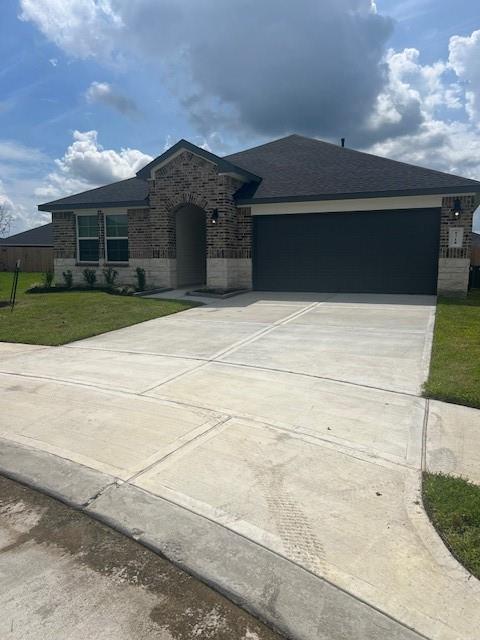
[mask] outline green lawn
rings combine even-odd
[[[423,479],[423,499],[426,510],[435,527],[453,554],[475,577],[480,578],[480,486],[475,485],[463,479],[440,474],[425,473]]]
[[[454,403],[480,408],[480,290],[475,290],[470,292],[467,299],[439,298],[438,302],[431,363],[429,379],[425,385],[425,396]]]
[[[16,307],[12,313],[8,307],[0,308],[0,341],[48,345],[58,345],[95,335],[187,309],[196,304],[180,301],[147,299],[138,297],[112,295],[98,291],[74,291],[58,293],[36,294],[26,294],[25,291],[32,283],[42,281],[42,274],[32,273],[20,273]],[[0,300],[9,300],[12,277],[11,273],[0,272]]]

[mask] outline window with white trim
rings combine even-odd
[[[128,214],[105,214],[105,232],[106,258],[107,262],[128,262],[129,253],[128,252]]]
[[[91,215],[77,215],[77,241],[78,245],[77,249],[78,262],[98,262],[99,258],[99,241],[98,218],[96,214]]]

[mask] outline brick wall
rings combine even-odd
[[[73,212],[53,212],[52,215],[54,248],[54,259],[71,259],[75,258],[76,248],[76,238],[75,217]]]
[[[242,207],[237,209],[237,246],[239,254],[238,258],[251,258],[252,250],[252,240],[253,228],[251,212],[251,208],[247,207]]]
[[[457,218],[453,212],[455,196],[449,196],[442,199],[440,235],[440,243],[438,277],[438,293],[444,295],[466,295],[468,287],[470,261],[472,249],[472,230],[473,214],[477,204],[475,196],[471,195],[459,196],[462,209],[461,215]],[[463,227],[463,246],[456,248],[449,247],[449,231],[450,227]]]
[[[152,239],[150,217],[150,209],[133,209],[128,211],[128,225],[129,247],[129,259],[141,259],[153,257],[152,252]]]
[[[193,204],[205,210],[207,217],[207,257],[212,258],[233,258],[238,250],[237,239],[238,226],[237,221],[237,211],[234,201],[234,194],[242,184],[230,176],[219,174],[217,166],[187,151],[183,151],[165,166],[157,170],[154,179],[150,181],[150,192],[152,247],[155,257],[175,258],[176,237],[175,226],[175,214],[177,209],[184,204]],[[219,217],[216,224],[210,223],[212,211],[218,209]]]
[[[440,238],[440,257],[457,259],[464,258],[470,258],[472,245],[472,230],[473,214],[477,205],[475,196],[471,195],[459,197],[462,208],[462,214],[457,218],[452,211],[456,197],[451,196],[442,198]],[[464,231],[462,248],[449,248],[449,231],[450,227],[463,227]]]

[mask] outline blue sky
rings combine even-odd
[[[293,132],[336,141],[343,135],[351,147],[480,179],[480,17],[472,0],[377,0],[376,6],[369,0],[262,0],[231,0],[227,3],[211,0],[2,0],[0,30],[0,200],[15,216],[12,233],[47,220],[35,210],[38,203],[129,176],[182,136],[221,155]]]

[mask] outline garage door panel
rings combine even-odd
[[[436,292],[440,215],[440,209],[424,209],[331,214],[302,214],[254,216],[253,268],[254,288],[261,290],[322,291],[330,292],[403,293],[432,294]]]

